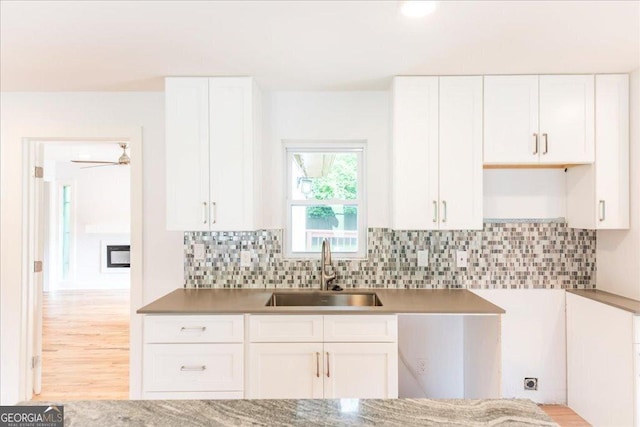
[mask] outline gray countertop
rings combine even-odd
[[[185,400],[79,401],[63,402],[66,427],[119,426],[272,426],[439,426],[443,425],[468,426],[500,425],[505,426],[558,426],[538,406],[529,400],[510,399],[486,400],[384,399],[380,400],[337,399],[333,400]],[[23,402],[22,405],[50,405],[43,402]]]
[[[608,305],[633,313],[635,315],[640,315],[640,301],[620,296],[615,294],[600,290],[593,289],[583,290],[573,290],[567,290],[567,292],[599,302]]]
[[[471,314],[494,315],[506,313],[503,309],[465,289],[358,289],[341,291],[345,293],[356,292],[375,292],[383,305],[379,307],[272,307],[266,305],[273,292],[312,292],[312,290],[272,289],[186,289],[180,288],[162,297],[139,309],[136,313],[145,314],[228,314],[232,313],[269,314],[376,314],[403,313],[426,314]]]

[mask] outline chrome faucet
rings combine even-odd
[[[332,267],[330,243],[327,239],[323,239],[322,245],[321,256],[321,290],[329,290],[329,283],[336,279],[336,274],[333,270],[329,275],[327,272],[327,267]]]

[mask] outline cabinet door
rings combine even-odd
[[[208,209],[209,195],[209,135],[208,78],[167,78],[165,82],[166,166],[166,226],[168,230],[185,231],[205,231],[209,229]]]
[[[146,344],[144,348],[143,369],[144,392],[207,391],[242,391],[244,382],[243,377],[244,365],[243,344]]]
[[[440,77],[440,104],[439,108],[440,124],[439,162],[440,229],[482,229],[483,168],[482,151],[482,105],[482,77],[472,76],[468,77]]]
[[[539,163],[538,107],[538,76],[485,76],[484,81],[484,164],[524,164]]]
[[[211,206],[211,230],[253,230],[253,207],[252,198],[254,193],[253,184],[253,118],[252,95],[252,79],[245,77],[225,77],[209,79],[209,124],[211,148],[210,152]]]
[[[392,191],[392,214],[393,228],[398,229],[429,230],[438,228],[438,77],[396,77],[394,81],[393,94]]]
[[[398,398],[398,374],[397,343],[324,343],[324,398]]]
[[[288,399],[323,398],[323,380],[322,343],[261,343],[249,345],[249,398],[264,399]]]
[[[541,152],[540,163],[560,164],[593,163],[594,156],[594,75],[548,75],[540,77],[540,146]]]
[[[629,82],[628,75],[598,75],[596,79],[596,127],[596,161],[595,168],[596,200],[592,201],[592,210],[596,209],[597,229],[623,229],[629,227]]]
[[[596,426],[632,426],[634,422],[634,387],[633,314],[580,296],[566,293],[567,337],[567,393],[568,405],[589,423]]]

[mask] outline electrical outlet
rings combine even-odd
[[[417,360],[416,371],[417,375],[421,376],[426,375],[427,363],[427,359],[425,358],[418,358]]]
[[[194,260],[199,261],[201,261],[205,259],[205,245],[203,244],[194,244],[193,250]]]
[[[417,253],[417,265],[420,267],[427,267],[428,265],[428,255],[429,251],[427,250],[418,250]]]
[[[244,250],[240,252],[240,266],[243,267],[250,267],[251,265],[251,252],[249,251]]]
[[[524,381],[524,390],[537,390],[538,388],[538,378],[525,378]]]
[[[468,252],[465,250],[457,250],[456,253],[456,266],[459,268],[467,268],[468,264]]]

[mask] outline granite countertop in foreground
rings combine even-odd
[[[333,399],[329,400],[186,400],[72,401],[63,403],[66,427],[119,426],[131,427],[136,426],[346,426],[388,426],[395,427],[418,426],[495,426],[558,426],[533,401],[516,399],[474,400],[390,399],[361,400],[357,399]],[[28,405],[47,405],[51,402],[22,402]]]
[[[418,314],[504,314],[504,310],[475,294],[465,289],[350,289],[340,293],[376,293],[383,305],[374,307],[346,307],[342,306],[308,307],[276,307],[266,306],[273,292],[321,292],[312,289],[189,289],[180,288],[154,301],[138,310],[139,314],[223,314],[238,313],[261,314],[328,314],[332,313],[355,314],[413,313]]]

